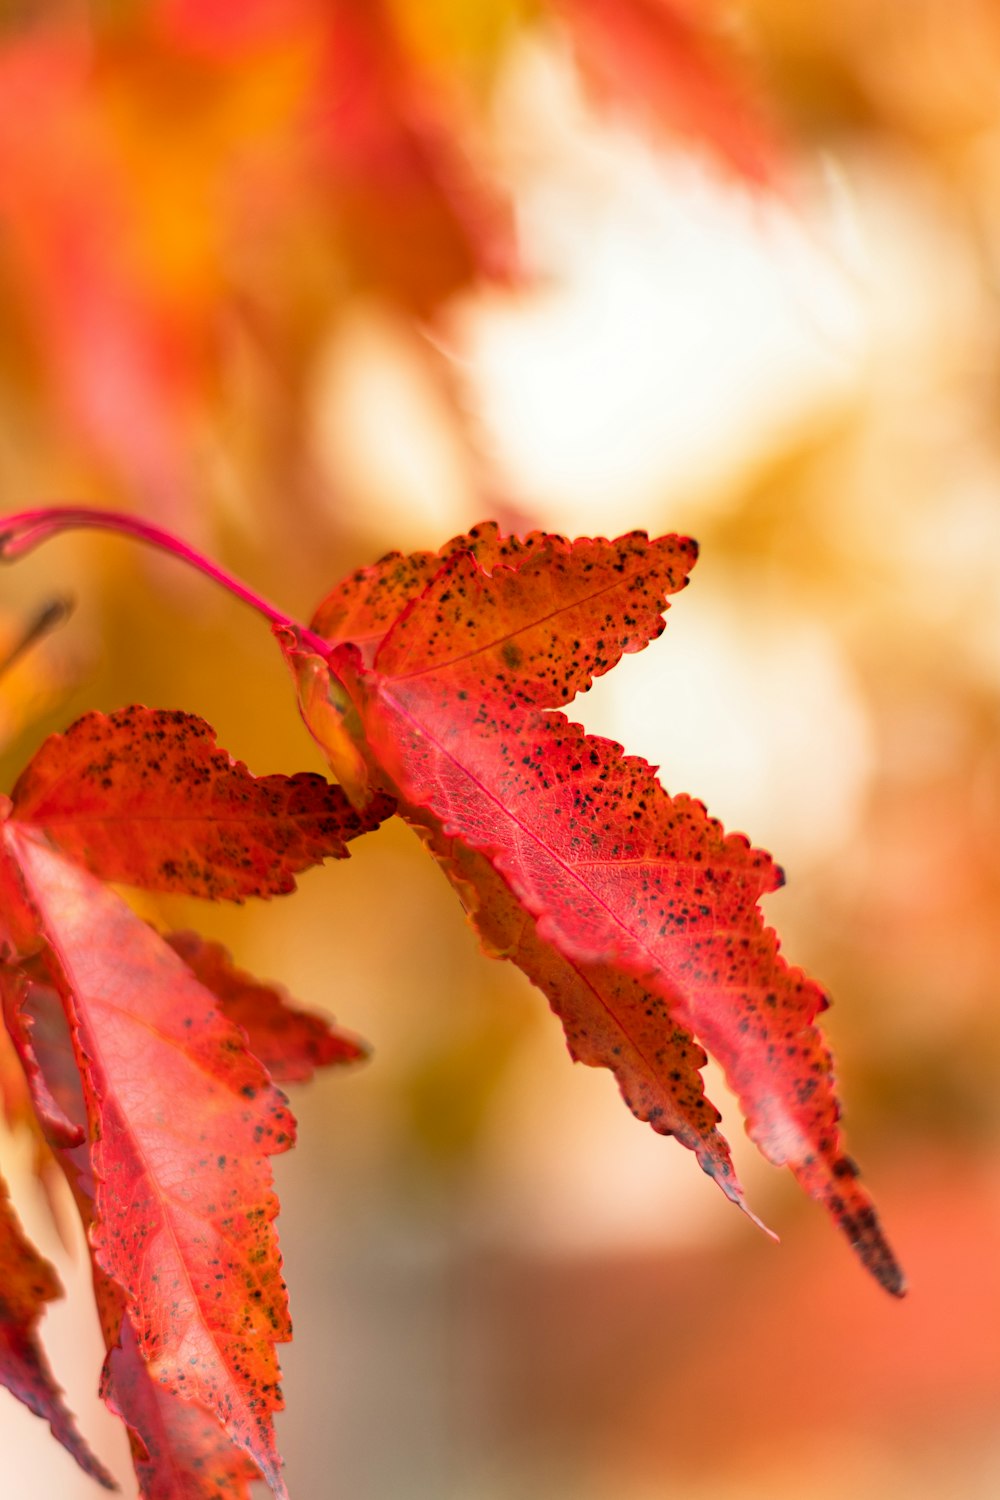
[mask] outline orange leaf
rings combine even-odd
[[[442,563],[465,552],[488,574],[501,566],[521,568],[531,560],[534,573],[560,567],[560,556],[567,546],[563,539],[537,530],[522,538],[502,535],[496,521],[484,521],[453,538],[436,553],[425,550],[408,555],[392,551],[371,566],[356,569],[330,591],[313,616],[310,627],[336,645],[350,642],[359,648],[366,665],[370,666],[384,637],[408,605],[415,601],[440,573]],[[676,557],[671,554],[661,580],[664,594],[681,586],[680,573],[693,564],[697,548],[689,539],[677,539]],[[630,546],[633,553],[632,563],[642,558],[644,534],[636,532],[620,540],[624,547],[623,557],[599,559],[605,570],[623,564],[617,582],[623,584]],[[663,558],[666,538],[655,546]],[[658,619],[651,629],[657,634],[663,626]],[[597,590],[590,591],[595,599],[600,597]]]
[[[413,677],[447,683],[461,704],[495,692],[512,695],[520,705],[560,705],[589,688],[593,678],[611,669],[625,652],[636,652],[662,632],[666,596],[684,587],[698,550],[691,540],[670,535],[650,542],[643,532],[632,532],[612,542],[583,540],[571,544],[561,537],[546,537],[524,553],[516,568],[501,566],[489,574],[469,550],[455,551],[395,625],[378,650],[374,665],[378,675],[400,681]]]
[[[94,66],[100,28],[61,18],[4,36],[0,55],[0,211],[12,303],[35,324],[34,340],[60,428],[69,420],[88,444],[141,492],[156,496],[161,512],[179,504],[184,496],[191,393],[201,374],[202,335],[176,297],[168,300],[139,269],[142,253],[133,184],[123,170],[114,126],[103,114],[117,60],[105,49],[100,74]]]
[[[12,1132],[22,1124],[30,1125],[34,1118],[32,1100],[23,1069],[7,1029],[0,1025],[0,1100],[7,1129]],[[3,974],[0,970],[0,986],[3,982]]]
[[[442,76],[429,76],[400,41],[390,7],[381,0],[342,0],[331,12],[322,75],[315,105],[318,147],[332,188],[332,205],[352,267],[361,283],[373,286],[425,316],[442,301],[475,279],[513,280],[517,272],[511,210],[499,190],[478,174],[460,144],[468,137],[458,100]]]

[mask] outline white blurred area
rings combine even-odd
[[[856,392],[868,350],[869,330],[857,275],[857,227],[841,193],[811,184],[806,201],[766,200],[726,183],[687,156],[666,157],[652,145],[587,113],[576,76],[564,59],[526,47],[510,82],[508,151],[517,180],[520,221],[529,261],[542,286],[513,308],[501,298],[473,304],[463,330],[478,406],[511,488],[554,528],[659,526],[670,501],[694,495],[699,506],[724,506],[732,478],[807,422]]]

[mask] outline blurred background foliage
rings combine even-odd
[[[737,1138],[738,1162],[756,1208],[784,1235],[778,1250],[732,1212],[691,1160],[628,1117],[609,1078],[567,1066],[558,1026],[517,973],[482,959],[449,893],[404,828],[384,828],[345,865],[309,874],[293,900],[232,910],[146,901],[155,921],[198,926],[374,1042],[375,1062],[297,1096],[302,1141],[278,1171],[297,1342],[283,1353],[289,1409],[280,1426],[293,1494],[374,1500],[603,1500],[994,1496],[1000,1483],[1000,1012],[1000,14],[991,0],[718,0],[114,0],[3,0],[0,4],[0,487],[8,510],[65,498],[134,510],[178,530],[303,618],[340,573],[393,547],[434,546],[484,516],[578,534],[679,530],[698,536],[703,556],[661,644],[623,664],[577,707],[588,728],[620,739],[785,863],[791,884],[768,904],[790,955],[826,981],[849,1134],[913,1283],[907,1303],[888,1306],[815,1210]],[[8,787],[36,744],[85,710],[138,700],[201,712],[255,772],[320,767],[261,624],[199,580],[114,538],[65,537],[4,574],[0,632],[11,642],[43,598],[72,594],[75,620],[0,680],[0,745]],[[3,1150],[26,1220],[72,1293],[45,1321],[52,1359],[100,1452],[128,1473],[124,1442],[94,1396],[100,1353],[80,1260],[54,1246],[17,1132]],[[3,1397],[6,1486],[74,1499],[92,1492],[40,1424]]]

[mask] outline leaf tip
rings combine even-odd
[[[338,1030],[338,1039],[341,1043],[341,1055],[337,1058],[338,1062],[355,1064],[368,1062],[374,1055],[375,1049],[372,1043],[352,1033],[349,1034]]]
[[[902,1298],[908,1290],[904,1273],[885,1235],[875,1208],[868,1194],[857,1180],[858,1170],[856,1163],[849,1157],[841,1156],[832,1165],[833,1182],[827,1190],[818,1194],[863,1265],[878,1283],[893,1297]]]
[[[760,1230],[776,1244],[780,1244],[780,1236],[753,1211],[746,1200],[742,1186],[733,1176],[727,1180],[713,1171],[712,1175],[728,1199]]]
[[[876,1219],[872,1226],[863,1234],[853,1238],[851,1242],[862,1263],[870,1272],[881,1287],[896,1299],[902,1299],[907,1293],[908,1287],[905,1275]]]
[[[781,1241],[780,1235],[775,1231],[752,1210],[746,1202],[741,1202],[739,1206],[755,1226],[776,1245],[780,1245]]]

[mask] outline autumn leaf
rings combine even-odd
[[[368,1055],[368,1048],[360,1039],[334,1026],[326,1018],[310,1013],[293,1004],[281,986],[262,983],[235,966],[223,945],[207,941],[194,932],[170,933],[165,939],[198,979],[215,996],[224,1014],[244,1032],[250,1052],[261,1062],[272,1079],[278,1082],[305,1082],[312,1078],[316,1068],[359,1061]]]
[[[180,1397],[151,1377],[127,1313],[125,1292],[95,1259],[93,1266],[94,1293],[107,1353],[99,1390],[111,1410],[126,1423],[142,1500],[249,1500],[248,1484],[261,1475],[244,1451],[234,1446],[217,1419],[189,1399]],[[36,1067],[62,1116],[86,1131],[87,1106],[69,1027],[59,996],[46,984],[30,983],[24,987],[20,1006],[22,1028],[28,1036]],[[68,1148],[53,1141],[54,1153],[67,1179],[88,1236],[94,1221],[97,1190],[88,1144]]]
[[[352,810],[343,791],[313,773],[256,777],[216,745],[214,733],[204,721],[187,713],[134,706],[109,715],[88,712],[63,734],[52,735],[41,747],[12,790],[13,817],[44,832],[57,847],[105,880],[219,900],[283,894],[295,888],[295,875],[328,857],[347,858],[347,841],[376,826],[393,808],[383,797],[362,816]]]
[[[134,706],[111,715],[88,714],[37,750],[6,805],[0,885],[7,964],[0,973],[7,1030],[40,1124],[72,1187],[94,1251],[94,1285],[108,1351],[101,1391],[129,1428],[136,1468],[145,1498],[239,1496],[258,1475],[284,1496],[270,1418],[281,1405],[273,1343],[292,1336],[271,1221],[277,1210],[265,1157],[292,1144],[294,1123],[265,1066],[284,1079],[306,1080],[316,1067],[363,1057],[362,1045],[239,970],[220,946],[179,934],[170,948],[102,880],[230,898],[288,892],[298,871],[328,856],[347,856],[346,841],[377,825],[394,804],[382,797],[359,817],[340,790],[317,775],[255,777],[216,745],[210,727],[193,715]],[[180,1117],[164,1108],[169,1097],[193,1101]]]
[[[76,428],[87,447],[167,508],[180,502],[185,472],[183,458],[192,387],[199,375],[199,334],[176,294],[169,300],[140,267],[144,258],[134,182],[122,168],[121,137],[106,110],[107,96],[94,87],[93,36],[64,18],[5,33],[0,51],[0,214],[7,256],[5,295],[27,319],[45,389],[42,400],[55,409],[59,429]],[[108,72],[118,71],[108,56]]]
[[[82,1469],[107,1489],[116,1489],[115,1483],[81,1438],[51,1373],[37,1334],[37,1324],[45,1304],[62,1294],[54,1269],[27,1241],[12,1208],[6,1185],[0,1178],[0,1382],[37,1415],[48,1421],[54,1436],[70,1452]]]
[[[8,1131],[25,1131],[31,1142],[33,1171],[44,1196],[54,1228],[65,1249],[72,1254],[76,1243],[61,1186],[60,1146],[77,1145],[85,1140],[86,1126],[82,1114],[69,1118],[56,1098],[38,1062],[33,1018],[26,1011],[27,996],[37,989],[27,977],[32,963],[0,961],[0,1008],[3,1022],[0,1026],[0,1089]]]
[[[247,1454],[233,1445],[220,1423],[200,1406],[165,1389],[153,1380],[141,1354],[135,1332],[129,1321],[122,1322],[120,1340],[108,1352],[101,1389],[109,1407],[127,1423],[142,1500],[250,1500],[250,1485],[262,1476]]]
[[[841,1144],[830,1056],[813,1021],[828,1001],[819,987],[786,961],[760,914],[758,899],[781,884],[781,871],[741,836],[727,836],[698,801],[665,793],[650,766],[553,713],[627,652],[640,649],[661,631],[666,595],[681,587],[696,552],[688,540],[630,535],[612,543],[545,538],[514,555],[514,566],[476,558],[473,545],[446,550],[436,570],[422,558],[383,565],[381,597],[408,600],[380,639],[381,615],[351,606],[363,586],[356,573],[322,605],[317,619],[359,623],[363,647],[336,641],[329,655],[330,697],[373,786],[397,795],[401,814],[439,851],[451,841],[486,860],[535,925],[524,967],[535,980],[546,970],[536,939],[574,969],[573,1002],[557,1001],[570,1018],[571,1047],[624,1073],[607,1031],[627,1033],[634,1052],[641,1017],[642,1053],[662,1089],[674,1083],[667,1045],[677,1029],[700,1042],[721,1063],[744,1109],[749,1133],[770,1161],[789,1166],[809,1193],[824,1203],[870,1270],[892,1292],[902,1291],[902,1278],[871,1205]],[[607,972],[607,965],[623,972],[636,986],[606,984],[587,1001],[578,976]],[[301,679],[302,662],[284,633],[282,644]],[[706,1137],[688,1136],[709,1163]],[[542,984],[551,999],[560,982],[549,974]]]
[[[525,283],[510,174],[499,171],[495,81],[505,76],[520,39],[552,44],[555,18],[592,92],[654,136],[706,149],[742,178],[758,184],[771,178],[776,150],[719,7],[676,0],[571,0],[428,7],[398,0],[314,0],[206,6],[172,0],[127,9],[42,7],[29,27],[10,25],[0,35],[0,222],[5,252],[0,287],[4,372],[38,435],[36,465],[54,444],[106,469],[153,514],[193,528],[204,522],[205,476],[199,457],[205,428],[230,435],[227,450],[252,484],[268,463],[288,480],[301,430],[301,394],[335,323],[358,295],[387,302],[406,317],[439,322],[451,299],[485,283],[514,287]],[[248,359],[263,393],[249,411],[228,371]],[[249,443],[231,434],[256,426]]]
[[[291,1146],[295,1127],[285,1102],[210,994],[166,944],[99,880],[40,841],[38,832],[8,818],[4,828],[2,880],[5,912],[16,952],[39,952],[69,1017],[85,1095],[96,1189],[91,1243],[100,1269],[121,1287],[142,1358],[154,1382],[211,1412],[261,1472],[280,1500],[286,1496],[273,1436],[273,1414],[281,1404],[274,1344],[291,1334],[273,1222],[277,1209],[266,1155]],[[196,1107],[176,1108],[173,1101],[193,1101]]]
[[[451,540],[438,553],[388,554],[372,567],[355,570],[327,596],[315,614],[310,630],[326,635],[330,646],[350,644],[370,667],[389,628],[419,596],[445,563],[460,567],[463,555],[491,573],[496,566],[518,564],[527,569],[526,577],[506,585],[518,591],[529,577],[543,578],[550,568],[558,572],[566,566],[558,551],[568,546],[563,540],[535,531],[522,538],[502,536],[495,522],[486,522]],[[366,809],[372,800],[369,770],[358,743],[364,737],[359,718],[321,657],[300,645],[300,631],[277,629],[277,637],[297,683],[301,711],[355,807]],[[638,554],[629,558],[628,543],[643,548],[645,537],[638,532],[620,540],[626,544],[622,559],[599,565],[592,556],[583,565],[593,573],[580,597],[584,608],[589,597],[594,621],[613,622],[613,607],[626,596],[629,568],[638,579],[644,577]],[[613,628],[620,636],[617,651],[635,650],[643,643],[635,632],[636,617],[626,612],[621,625]],[[682,567],[669,565],[660,580],[665,594],[683,585]],[[657,608],[644,621],[652,636],[664,628]],[[488,623],[469,618],[462,627],[471,632],[490,629]],[[694,543],[686,540],[689,567],[697,553]]]
[[[345,857],[347,841],[380,822],[394,804],[382,797],[359,817],[342,792],[315,775],[255,777],[216,745],[211,729],[192,715],[134,707],[109,716],[92,713],[44,743],[4,804],[0,862],[0,929],[6,961],[0,969],[0,989],[15,1081],[29,1097],[34,1117],[70,1183],[93,1249],[95,1293],[108,1352],[101,1388],[109,1406],[126,1420],[144,1500],[204,1500],[247,1495],[250,1482],[263,1476],[279,1498],[285,1495],[271,1424],[281,1401],[274,1344],[291,1334],[272,1221],[277,1210],[266,1156],[293,1143],[294,1122],[265,1065],[285,1079],[307,1079],[317,1066],[360,1058],[364,1046],[235,967],[222,947],[180,934],[172,948],[101,882],[112,880],[215,897],[276,894],[293,888],[296,873],[328,856]]]
[[[706,1060],[704,1051],[682,1027],[671,1021],[663,1001],[641,982],[612,964],[571,961],[539,936],[537,923],[486,858],[425,823],[421,829],[425,843],[456,890],[487,954],[516,963],[543,992],[564,1026],[570,1053],[575,1061],[612,1069],[627,1107],[661,1134],[674,1136],[692,1152],[729,1198],[751,1216],[732,1164],[729,1146],[716,1127],[720,1116],[705,1096],[700,1070]]]
[[[602,673],[661,634],[668,598],[685,586],[697,549],[686,537],[569,540],[539,532],[512,539],[485,523],[433,553],[390,554],[332,590],[307,628],[157,526],[128,517],[71,507],[7,517],[0,552],[12,558],[69,525],[110,527],[182,556],[269,619],[298,683],[301,712],[345,784],[332,789],[318,777],[256,778],[217,747],[209,727],[189,715],[137,708],[87,717],[45,743],[0,810],[0,992],[13,1059],[47,1143],[69,1178],[93,1251],[96,1295],[107,1351],[101,1391],[127,1423],[144,1498],[243,1496],[258,1475],[286,1500],[272,1424],[281,1400],[274,1344],[290,1337],[267,1156],[290,1145],[295,1125],[271,1078],[306,1079],[319,1066],[362,1056],[362,1045],[238,968],[223,948],[188,932],[164,941],[102,883],[108,878],[231,898],[289,889],[295,875],[397,810],[417,831],[457,892],[488,954],[518,963],[562,1020],[573,1058],[611,1070],[632,1113],[687,1146],[732,1201],[749,1213],[700,1073],[708,1052],[722,1064],[759,1148],[825,1205],[880,1283],[900,1295],[903,1279],[840,1138],[830,1055],[814,1022],[827,1000],[817,984],[785,961],[757,903],[784,878],[770,856],[722,830],[697,800],[664,792],[652,767],[571,722],[560,710]],[[25,1100],[5,1077],[9,1106]]]
[[[536,530],[521,538],[502,535],[496,522],[485,522],[450,540],[439,552],[389,553],[371,567],[357,569],[331,591],[314,615],[310,627],[334,645],[351,643],[360,649],[366,665],[372,665],[376,651],[405,608],[416,601],[449,560],[468,556],[487,574],[499,567],[518,570],[516,579],[505,572],[503,586],[521,595],[525,588],[550,589],[554,600],[559,596],[572,552],[565,540]],[[593,543],[587,558],[577,557],[572,564],[584,580],[578,591],[582,609],[590,602],[594,624],[599,619],[610,628],[615,622],[614,609],[628,598],[632,607],[636,602],[628,585],[651,571],[646,534],[636,532],[620,539],[621,555],[603,556]],[[663,596],[684,586],[686,573],[697,554],[696,544],[685,538],[676,555],[664,564],[666,548],[654,545],[653,564],[660,563],[658,579]],[[624,619],[617,627],[622,633],[620,651],[640,649],[635,620]],[[663,630],[662,605],[655,604],[642,623],[653,637]],[[483,631],[490,627],[485,619],[463,627]],[[506,606],[516,608],[516,596]],[[568,606],[559,599],[560,613]],[[672,545],[679,539],[662,539]]]
[[[511,280],[515,269],[513,215],[502,189],[461,145],[473,134],[460,83],[442,69],[432,75],[401,34],[390,5],[343,0],[334,7],[305,0],[280,6],[136,6],[124,26],[103,16],[40,16],[31,28],[8,28],[0,38],[0,216],[7,255],[0,299],[26,344],[21,381],[65,439],[67,432],[152,502],[156,515],[188,513],[196,424],[219,406],[218,371],[246,319],[266,329],[277,358],[300,380],[349,278],[425,316],[474,279]],[[340,266],[319,295],[302,263],[302,244],[319,236],[324,264]],[[247,222],[253,226],[256,256],[240,254]],[[304,307],[316,325],[303,345]]]
[[[48,979],[43,957],[36,951],[25,957],[14,952],[0,968],[0,996],[7,1039],[20,1066],[20,1074],[36,1125],[53,1148],[76,1147],[86,1139],[86,1124],[79,1114],[74,1117],[68,1116],[50,1086],[49,1080],[39,1064],[35,1046],[34,1028],[26,1008],[29,993],[39,990],[38,975],[44,985]],[[10,900],[9,888],[4,894]]]

